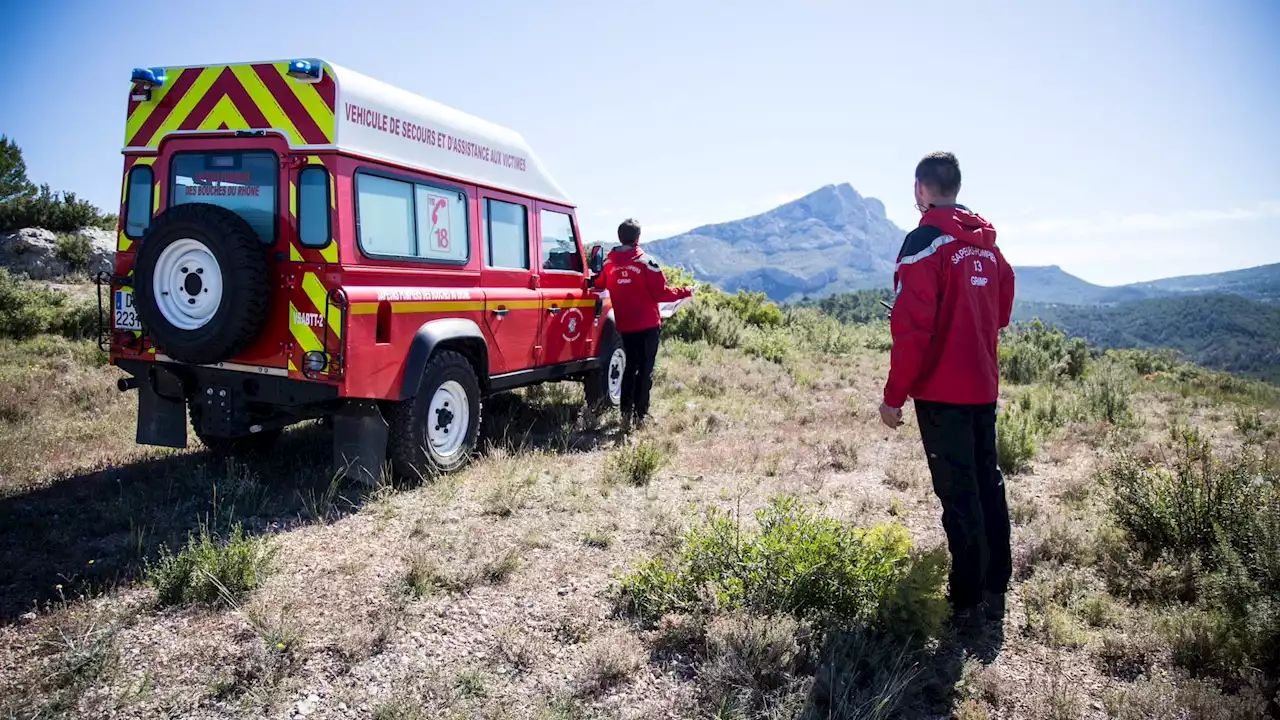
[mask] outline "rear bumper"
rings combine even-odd
[[[250,371],[189,365],[171,362],[118,358],[115,364],[134,377],[121,388],[139,390],[138,443],[174,447],[186,447],[187,406],[199,406],[200,433],[215,437],[239,437],[324,415],[338,405],[339,391],[337,386],[325,383],[304,381]]]

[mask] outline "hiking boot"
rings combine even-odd
[[[985,615],[990,620],[1003,620],[1006,612],[1006,593],[998,593],[984,592],[984,599]]]

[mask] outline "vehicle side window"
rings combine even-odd
[[[302,245],[309,247],[324,247],[330,242],[330,207],[328,171],[324,168],[319,166],[310,166],[302,170],[299,176],[299,185],[296,210],[299,238]]]
[[[154,173],[152,167],[145,165],[140,165],[132,168],[129,173],[128,187],[126,201],[125,236],[135,239],[141,237],[148,229],[152,216],[152,202],[154,182]]]
[[[574,232],[571,217],[564,213],[548,210],[540,210],[542,268],[546,270],[580,272],[584,271],[582,258]]]
[[[359,238],[361,246],[367,255],[412,256],[415,242],[413,184],[372,175],[358,174],[357,179],[357,210],[359,218]]]
[[[483,223],[488,266],[496,268],[529,270],[528,229],[527,212],[525,206],[487,198],[483,204],[484,210]]]
[[[462,191],[361,173],[357,173],[356,183],[359,241],[362,249],[367,255],[417,259],[465,265],[469,257],[469,242],[466,194]]]
[[[415,196],[417,217],[418,243],[416,256],[428,259],[453,262],[463,264],[468,260],[470,245],[467,229],[466,197],[463,192],[415,184]]]

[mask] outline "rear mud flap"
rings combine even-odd
[[[187,448],[186,400],[163,396],[157,392],[152,383],[144,381],[138,384],[139,399],[136,442],[141,444],[174,448]]]
[[[376,485],[381,481],[388,436],[388,425],[375,401],[367,400],[348,401],[341,410],[333,415],[333,458],[335,472],[342,473],[367,485]]]

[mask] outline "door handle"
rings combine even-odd
[[[548,308],[548,312],[553,314],[557,314],[561,312],[561,308],[554,305]]]
[[[504,306],[500,306],[492,310],[492,311],[496,316],[503,317],[507,315],[510,311]]]

